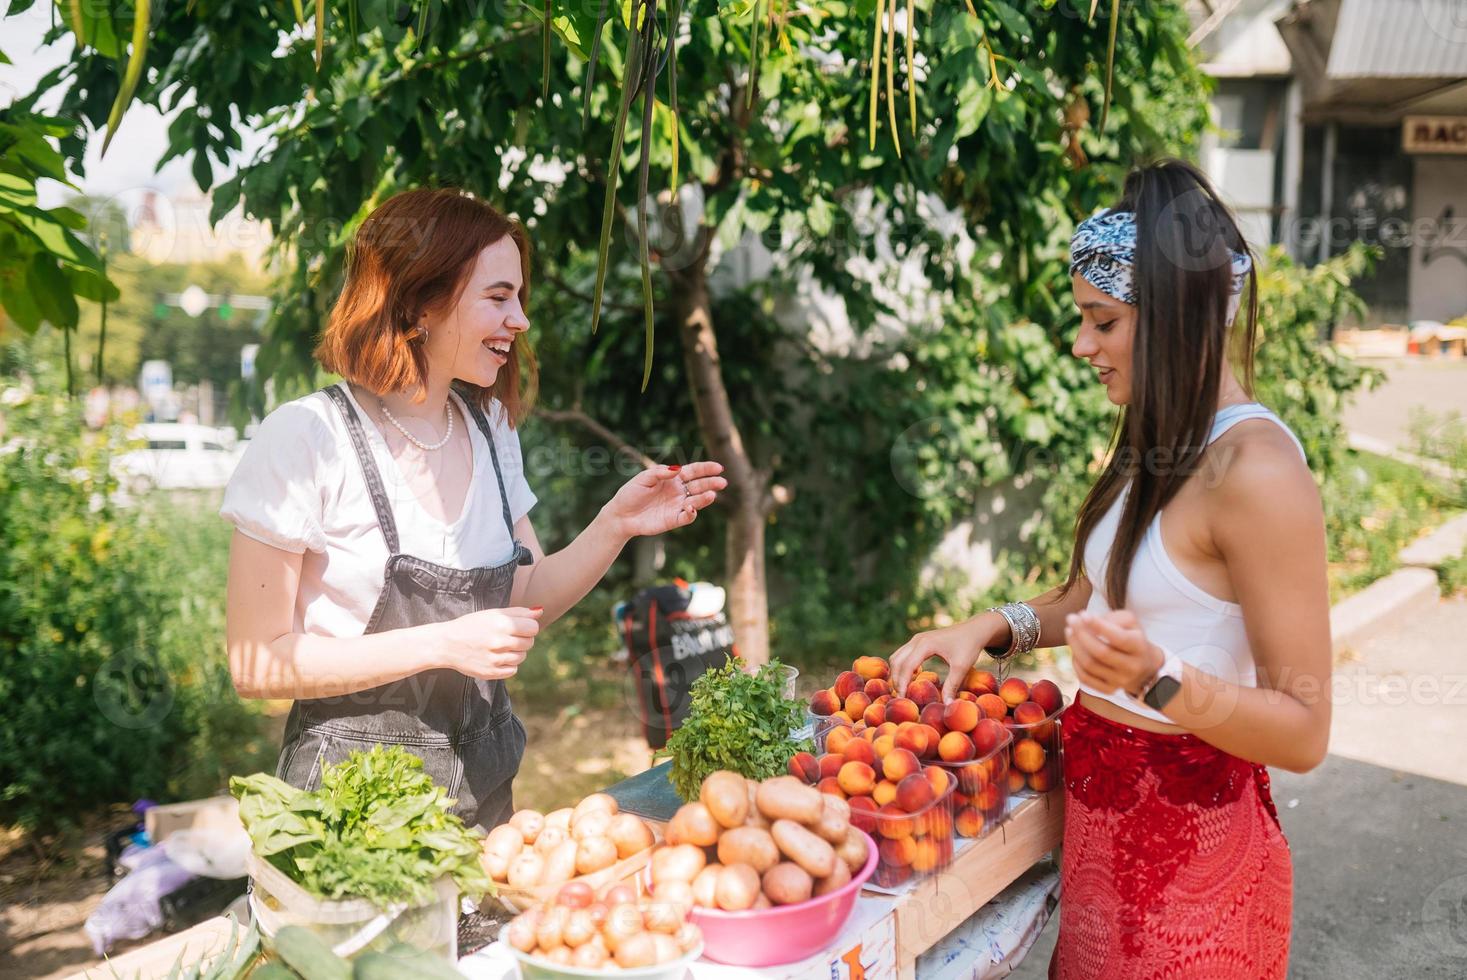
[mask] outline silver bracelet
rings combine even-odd
[[[1007,649],[1003,650],[988,649],[987,651],[995,660],[1004,661],[1017,654],[1026,653],[1032,650],[1037,646],[1042,629],[1039,617],[1033,607],[1024,602],[1012,602],[992,607],[985,611],[998,613],[1010,627],[1011,641]]]

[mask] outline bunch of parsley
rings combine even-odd
[[[790,737],[804,722],[804,702],[783,697],[782,664],[773,658],[753,676],[742,669],[742,662],[730,658],[722,667],[709,670],[693,682],[689,710],[681,726],[670,737],[665,750],[672,755],[670,781],[677,794],[687,802],[697,798],[705,776],[720,769],[734,770],[753,780],[783,774],[794,753],[813,750],[812,742]]]
[[[477,899],[493,886],[479,863],[481,835],[447,811],[452,802],[423,770],[422,760],[399,746],[375,746],[369,751],[354,751],[344,762],[323,768],[320,790],[306,793],[264,773],[230,779],[230,791],[240,802],[240,817],[252,840],[254,853],[270,862],[310,893],[324,899],[364,898],[383,908],[399,903],[420,904],[432,898],[434,881],[449,874],[464,894]]]

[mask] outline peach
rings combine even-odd
[[[919,756],[925,758],[936,758],[939,744],[942,734],[935,728],[929,725],[922,725],[921,728],[927,733],[927,751]]]
[[[897,888],[913,877],[910,866],[894,866],[881,862],[878,866],[872,878],[878,886],[885,888]]]
[[[875,786],[872,793],[873,800],[878,806],[883,807],[894,802],[896,798],[897,785],[893,780],[881,779]]]
[[[838,723],[853,727],[856,721],[842,709],[835,712],[829,716],[832,720],[837,721]]]
[[[994,675],[989,671],[973,668],[966,672],[963,683],[963,689],[974,694],[993,693],[997,691],[998,683]]]
[[[906,697],[898,697],[887,703],[886,708],[886,717],[888,722],[898,723],[905,722],[918,722],[920,715],[920,708],[914,701]]]
[[[877,702],[873,702],[866,708],[862,717],[865,724],[869,727],[874,728],[878,727],[886,721],[887,711],[885,703]]]
[[[1012,758],[1014,767],[1024,773],[1034,773],[1043,768],[1046,757],[1045,748],[1032,738],[1024,738],[1016,742],[1012,749]]]
[[[947,790],[952,781],[952,776],[944,769],[936,765],[929,765],[924,767],[923,773],[932,786],[935,795],[939,797]]]
[[[997,720],[1007,716],[1008,706],[998,694],[985,692],[978,695],[977,704],[985,716]]]
[[[950,702],[943,707],[942,720],[949,732],[957,732],[966,733],[970,732],[977,726],[982,714],[976,703],[963,700]]]
[[[978,695],[968,690],[960,690],[957,694],[955,699],[967,701],[976,704],[977,702]]]
[[[897,837],[882,840],[879,846],[880,859],[885,865],[905,868],[911,865],[916,857],[917,846],[915,840],[910,837]]]
[[[940,758],[949,762],[960,762],[969,760],[974,757],[974,745],[969,736],[961,732],[950,732],[940,740],[938,752]]]
[[[832,688],[837,697],[843,702],[853,694],[864,689],[865,679],[853,671],[843,671],[837,678]]]
[[[1047,766],[1027,775],[1028,788],[1036,792],[1048,792],[1054,785],[1051,769]]]
[[[997,784],[990,783],[977,793],[973,795],[973,806],[986,814],[991,814],[999,811],[1003,808],[1004,800],[1003,794]]]
[[[908,727],[898,731],[895,741],[898,748],[907,750],[919,758],[928,753],[930,737],[927,729],[923,726],[913,723]]]
[[[1040,705],[1046,716],[1058,711],[1063,705],[1063,696],[1058,686],[1052,681],[1048,679],[1041,679],[1032,685],[1029,692],[1030,699]]]
[[[892,751],[896,748],[896,741],[894,737],[890,736],[879,736],[871,743],[877,759],[883,759]]]
[[[918,817],[917,836],[927,835],[940,840],[949,839],[953,836],[953,822],[951,809],[947,806],[935,806]]]
[[[900,727],[893,721],[889,720],[879,725],[876,734],[879,736],[892,735],[894,738]]]
[[[985,718],[980,720],[970,734],[976,755],[981,757],[986,755],[1003,743],[1006,733],[1003,724],[991,718]]]
[[[1008,707],[1012,708],[1029,699],[1029,688],[1025,681],[1017,677],[1010,677],[1001,684],[998,693]],[[839,686],[837,685],[837,694],[841,693]]]
[[[811,697],[809,707],[812,714],[823,717],[828,716],[841,709],[842,703],[833,690],[827,689],[822,689],[815,692]]]
[[[864,795],[850,797],[848,802],[851,812],[851,822],[855,827],[869,833],[875,830],[876,822],[876,814],[879,808],[872,797]]]
[[[915,680],[908,684],[905,693],[906,698],[914,702],[919,708],[934,702],[941,702],[942,698],[940,689],[933,681],[925,680]]]
[[[958,836],[969,838],[980,837],[983,831],[984,819],[982,813],[975,807],[970,805],[961,807],[957,812],[955,818],[955,828]]]
[[[837,778],[839,787],[849,796],[869,795],[876,786],[876,774],[872,766],[864,762],[856,761],[848,761],[843,765]]]
[[[864,719],[864,713],[873,701],[864,692],[859,690],[846,697],[843,707],[845,713],[854,719]]]
[[[890,673],[887,661],[883,658],[872,656],[864,656],[856,659],[853,664],[853,671],[866,680],[875,679],[887,679]]]
[[[959,790],[964,794],[970,796],[979,792],[990,782],[990,777],[985,764],[974,764],[961,766],[956,770]]]
[[[912,864],[912,870],[917,873],[927,873],[945,865],[950,858],[950,854],[945,854],[941,841],[929,838],[917,840],[916,849]]]
[[[879,698],[890,694],[890,684],[885,678],[870,678],[864,685],[863,692],[874,701]]]
[[[878,811],[877,824],[878,831],[884,838],[908,838],[913,835],[915,827],[912,818],[904,811],[893,803],[889,803],[882,806]]]
[[[1016,723],[1022,725],[1033,725],[1043,721],[1045,716],[1044,709],[1033,700],[1022,702],[1013,709],[1013,718]]]
[[[818,758],[817,762],[819,779],[836,778],[842,765],[846,760],[842,753],[832,752],[827,752]]]
[[[941,679],[937,673],[929,669],[921,669],[913,676],[912,681],[927,681],[941,688]]]
[[[861,738],[857,738],[850,741],[845,747],[842,753],[847,763],[853,761],[865,763],[869,766],[874,766],[877,757],[872,743]]]
[[[804,782],[810,784],[816,783],[820,777],[820,769],[819,764],[813,755],[807,752],[798,752],[790,759],[788,766],[790,774],[796,776]]]
[[[946,733],[946,727],[943,720],[945,705],[939,701],[930,703],[921,707],[918,722],[936,729],[940,735]]]
[[[931,804],[935,798],[931,785],[924,773],[916,772],[901,779],[896,788],[895,804],[907,812],[914,813]]]
[[[859,738],[869,743],[873,742],[880,734],[878,728],[873,728],[863,724],[855,729]]]
[[[847,795],[841,786],[838,778],[828,777],[824,777],[816,784],[816,788],[822,793],[839,797],[845,799]]]
[[[882,772],[883,778],[896,783],[910,775],[921,772],[921,765],[916,755],[909,750],[899,747],[894,749],[882,759]]]
[[[853,728],[849,726],[837,726],[827,732],[825,738],[825,748],[827,753],[839,754],[851,740],[856,739],[856,734]]]
[[[1026,785],[1026,775],[1016,768],[1007,770],[1004,780],[1006,784],[1007,790],[1011,795],[1024,789]],[[996,786],[1000,784],[996,782],[990,785]]]

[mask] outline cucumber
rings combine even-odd
[[[324,940],[308,930],[297,926],[285,926],[276,933],[273,942],[277,956],[305,980],[351,980],[352,969],[349,963],[335,954]]]
[[[278,963],[272,962],[261,965],[249,975],[249,980],[298,980],[298,976],[294,972]]]
[[[403,956],[368,951],[354,960],[354,980],[463,980],[463,974],[443,960],[425,953]]]

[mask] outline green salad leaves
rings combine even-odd
[[[665,750],[672,755],[670,782],[683,801],[697,799],[704,777],[721,768],[738,772],[750,779],[762,779],[786,773],[789,760],[796,752],[812,750],[812,742],[793,739],[790,734],[804,724],[804,702],[783,697],[783,666],[773,658],[753,676],[742,669],[743,662],[730,657],[723,667],[708,670],[693,682],[689,711],[681,726],[670,736]]]
[[[322,768],[321,789],[307,793],[265,773],[230,778],[230,791],[240,802],[240,817],[252,840],[255,854],[269,861],[310,893],[324,899],[364,898],[383,908],[399,903],[419,904],[432,898],[434,880],[450,874],[463,894],[475,899],[494,888],[479,862],[482,835],[447,811],[452,802],[423,770],[422,760],[399,746],[375,746],[369,751],[355,751],[342,763]]]

